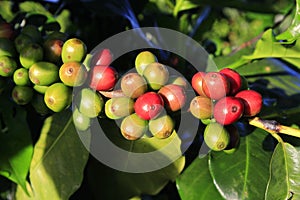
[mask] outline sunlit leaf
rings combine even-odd
[[[208,156],[206,156],[202,158],[196,158],[183,172],[176,180],[178,191],[182,200],[208,200],[206,199],[222,200],[223,198],[220,194],[216,188],[214,184],[208,168]]]
[[[176,3],[173,11],[173,15],[176,17],[177,17],[179,12],[185,11],[191,9],[198,8],[199,6],[199,2],[198,2],[194,0],[176,0]]]
[[[232,154],[227,154],[223,152],[211,152],[209,159],[209,169],[216,187],[222,196],[226,199],[263,199],[268,180],[269,173],[268,170],[269,162],[271,158],[271,152],[264,150],[263,140],[265,140],[267,133],[259,129],[257,129],[248,135],[241,138],[239,148]]]
[[[83,177],[83,171],[87,162],[89,153],[85,148],[79,138],[73,123],[71,112],[70,110],[58,113],[57,113],[45,120],[40,137],[34,148],[34,152],[30,168],[30,181],[33,193],[32,197],[27,199],[36,199],[34,200],[47,199],[50,197],[54,200],[66,200],[80,187]],[[22,196],[22,194],[18,194],[21,190],[17,190],[17,195]]]
[[[278,143],[275,149],[271,160],[270,169],[270,179],[269,179],[265,200],[282,199],[288,199],[292,197],[292,199],[299,199],[300,195],[300,153],[299,148],[295,148],[295,147],[288,143]]]
[[[27,192],[26,187],[26,181],[32,156],[33,150],[31,135],[26,119],[26,111],[22,108],[17,106],[10,102],[7,96],[2,96],[0,102],[1,106],[0,110],[1,118],[3,119],[4,125],[1,129],[0,136],[1,145],[0,146],[0,175],[1,175],[20,185],[23,190]]]
[[[287,43],[291,43],[298,39],[300,36],[300,25],[299,27],[300,21],[300,1],[298,0],[296,0],[296,6],[294,12],[294,17],[290,25],[287,30],[280,34],[276,36],[276,40],[283,40],[287,42]]]

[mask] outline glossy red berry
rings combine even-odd
[[[115,86],[117,79],[117,74],[116,70],[113,67],[109,66],[102,66],[98,65],[100,66],[95,66],[90,73],[91,74],[90,79],[90,87],[98,91],[105,91],[113,89],[114,85]]]
[[[241,90],[242,84],[242,78],[238,72],[232,69],[228,68],[224,68],[219,72],[225,75],[229,81],[230,85],[230,90],[229,94],[231,95],[235,95],[237,92]]]
[[[98,51],[94,54],[91,62],[91,66],[101,65],[102,66],[109,66],[112,62],[113,58],[112,54],[110,50],[105,48],[106,49],[102,49]]]
[[[162,97],[158,94],[154,92],[148,92],[138,97],[134,105],[134,109],[136,114],[141,118],[145,120],[148,120],[156,118],[163,110],[163,107],[164,103]]]
[[[236,94],[235,97],[240,98],[242,101],[244,105],[244,116],[249,117],[257,115],[260,111],[262,107],[262,98],[261,94],[253,90],[243,90]]]
[[[244,106],[241,100],[238,98],[230,96],[218,100],[214,107],[214,112],[213,110],[215,120],[219,123],[223,125],[228,125],[233,123],[237,121],[243,114],[244,110]]]
[[[204,92],[202,87],[203,83],[203,79],[206,73],[204,72],[196,72],[198,73],[194,74],[191,81],[193,89],[195,90],[198,95],[202,96],[206,96]]]
[[[181,86],[173,84],[169,84],[169,85],[164,86],[158,91],[158,95],[159,93],[163,99],[165,105],[168,110],[173,111],[177,111],[179,110],[185,105],[186,101],[186,95],[185,90]]]
[[[225,75],[222,74],[217,72],[208,72],[204,77],[202,87],[204,92],[206,96],[212,99],[217,100],[221,99],[221,98],[227,96],[225,95],[229,94],[230,88],[229,82]]]

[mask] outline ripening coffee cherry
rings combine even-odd
[[[19,105],[25,105],[29,103],[32,99],[33,95],[33,89],[31,87],[27,86],[15,86],[12,91],[12,97],[13,101]]]
[[[242,78],[238,72],[232,69],[228,68],[224,68],[220,70],[220,73],[224,74],[227,78],[229,80],[230,86],[230,90],[229,94],[231,95],[235,95],[237,92],[241,90],[242,84]]]
[[[223,126],[216,122],[211,122],[211,123],[207,125],[204,131],[204,141],[208,147],[214,151],[221,151],[225,149],[228,145],[230,141],[230,136],[226,129]]]
[[[184,88],[185,89],[189,88],[188,87],[188,82],[184,77],[180,76],[171,76],[170,75],[169,80],[167,84],[173,84],[178,85]]]
[[[143,76],[144,76],[149,86],[152,90],[158,90],[168,82],[169,78],[169,72],[167,66],[157,62],[155,62],[147,65],[143,72]]]
[[[102,49],[94,53],[92,57],[91,64],[92,68],[94,66],[108,66],[112,63],[113,57],[112,53],[109,49],[105,48],[106,49]]]
[[[82,89],[77,97],[77,101],[79,104],[78,106],[79,112],[90,118],[93,118],[98,116],[102,110],[104,105],[104,101],[100,94],[95,91],[88,88],[83,88],[85,89]]]
[[[73,122],[77,130],[81,131],[85,131],[86,130],[90,127],[91,121],[91,119],[83,114],[79,112],[78,108],[74,108],[76,109],[74,110],[72,116],[73,118]]]
[[[206,96],[214,100],[216,100],[220,99],[228,94],[229,94],[230,88],[229,82],[225,75],[222,74],[217,72],[207,72],[203,79],[202,87],[204,92]]]
[[[63,40],[54,38],[52,39],[47,39],[43,44],[43,48],[45,61],[48,61],[57,64],[61,61],[61,55],[62,49],[64,42]]]
[[[206,73],[204,72],[197,72],[197,73],[193,75],[191,83],[192,84],[192,88],[195,90],[198,95],[202,96],[206,96],[206,95],[203,90],[202,86],[203,84],[203,80]]]
[[[107,91],[113,89],[117,81],[118,75],[116,71],[113,67],[109,66],[100,66],[100,65],[92,68],[92,69],[90,72],[90,82],[89,84],[92,89],[99,91]]]
[[[137,73],[127,73],[129,74],[125,74],[121,79],[121,89],[124,94],[129,97],[133,99],[137,98],[146,92],[148,88],[146,80],[142,76]]]
[[[141,118],[145,120],[148,120],[156,118],[163,110],[164,108],[164,103],[162,97],[158,94],[154,92],[146,92],[146,93],[138,97],[134,105],[134,109],[137,115]]]
[[[128,140],[136,140],[142,137],[147,132],[148,128],[148,121],[141,118],[135,113],[132,114],[126,117],[122,120],[120,128],[122,136]]]
[[[17,68],[17,64],[13,58],[11,57],[5,56],[1,56],[0,59],[0,76],[7,77],[8,77],[12,76],[14,72]]]
[[[174,122],[170,116],[166,114],[167,115],[163,115],[151,120],[149,120],[149,129],[152,135],[157,138],[162,139],[169,137],[173,132],[174,130],[174,126],[175,126]]]
[[[14,39],[14,41],[15,47],[18,53],[20,53],[23,48],[28,45],[32,43],[34,43],[34,42],[31,37],[25,34],[21,33]]]
[[[2,22],[1,24],[0,22],[0,38],[2,38],[11,39],[14,35],[14,29],[12,25],[12,24],[6,22]]]
[[[54,64],[49,62],[41,61],[33,64],[29,69],[29,77],[32,83],[36,85],[48,86],[55,82],[59,80],[59,68]]]
[[[194,117],[195,117],[202,120],[209,119],[213,116],[213,103],[211,99],[203,96],[197,96],[193,98],[190,103],[190,111]]]
[[[22,68],[20,68],[16,70],[13,75],[13,80],[16,85],[25,86],[27,85],[28,87],[31,83],[31,82],[29,78],[29,74],[28,69]]]
[[[117,97],[111,98],[111,110],[113,114],[121,118],[129,115],[133,113],[134,111],[134,102],[132,98],[127,97],[123,96],[125,97]]]
[[[218,100],[214,107],[213,113],[214,115],[215,120],[219,123],[223,125],[227,125],[231,124],[235,122],[242,117],[244,110],[244,106],[241,100],[238,98],[230,96],[226,96],[228,97],[223,97],[222,99]]]
[[[39,44],[35,43],[32,43],[25,46],[24,47],[20,52],[19,59],[21,64],[24,68],[28,69],[35,63],[39,61],[43,60],[43,49]]]
[[[2,56],[15,57],[16,55],[16,50],[13,42],[10,40],[6,38],[0,38],[0,57]]]
[[[112,107],[112,99],[108,99],[105,103],[104,107],[105,115],[110,119],[117,120],[115,119],[120,119],[121,117],[114,114]]]
[[[262,95],[254,90],[243,90],[236,94],[235,97],[239,98],[243,102],[244,108],[244,116],[249,117],[257,115],[260,111],[262,107]]]
[[[55,83],[49,86],[44,95],[44,100],[48,108],[55,112],[60,112],[64,110],[69,107],[72,101],[72,90],[67,86],[62,83],[58,82],[60,83]]]
[[[181,86],[173,84],[169,84],[164,86],[158,91],[159,96],[160,94],[164,102],[164,104],[169,111],[177,111],[179,110],[185,105],[187,97],[186,96],[185,90]]]
[[[63,64],[62,65],[59,70],[59,75],[60,79],[65,85],[73,87],[81,86],[85,81],[87,77],[88,74],[85,67],[80,63],[78,62],[67,62]]]
[[[86,56],[87,50],[86,44],[81,40],[77,38],[71,38],[64,42],[62,49],[61,56],[63,63],[68,62],[74,61],[77,62],[81,62],[84,58]]]
[[[136,56],[135,61],[135,67],[138,74],[143,75],[143,72],[147,65],[151,63],[157,62],[157,59],[155,55],[149,51],[143,51],[141,52]]]

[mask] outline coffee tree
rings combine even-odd
[[[299,2],[281,1],[245,2],[170,0],[137,2],[127,1],[59,1],[55,2],[9,1],[0,1],[0,142],[0,195],[1,199],[130,199],[180,199],[184,200],[215,199],[299,199],[300,194],[299,137],[299,66]]]

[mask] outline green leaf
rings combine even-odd
[[[26,178],[28,174],[29,169],[33,151],[33,147],[32,143],[30,130],[27,124],[26,117],[26,111],[22,108],[14,104],[8,100],[9,96],[1,96],[0,105],[1,105],[0,110],[1,117],[3,120],[5,127],[1,127],[0,138],[1,143],[0,148],[0,175],[4,176],[17,184],[26,192]]]
[[[290,197],[294,197],[291,199],[299,199],[300,195],[300,184],[299,186],[300,178],[300,162],[299,164],[300,157],[300,153],[299,148],[295,148],[295,147],[288,143],[278,143],[276,147],[272,156],[270,167],[270,178],[269,180],[265,198],[266,200],[281,199],[289,199]]]
[[[202,158],[196,158],[183,172],[176,180],[178,191],[182,200],[208,200],[206,199],[222,200],[223,198],[220,194],[216,188],[214,184],[208,168],[208,156],[206,156]]]
[[[300,42],[295,41],[295,44],[288,44],[277,42],[273,33],[273,29],[268,29],[257,42],[254,52],[250,55],[245,55],[235,62],[225,67],[233,68],[237,68],[240,67],[245,64],[249,63],[252,60],[267,58],[279,58],[292,64],[298,64],[300,59],[300,53],[299,55],[300,47]],[[294,65],[299,68],[300,68],[300,65]]]
[[[0,1],[0,12],[2,17],[8,22],[10,22],[14,17],[15,16],[11,9],[13,2],[11,1]]]
[[[54,200],[66,200],[80,187],[83,177],[83,171],[89,156],[89,152],[85,148],[80,140],[72,120],[72,114],[70,110],[67,110],[62,112],[54,114],[46,119],[42,128],[40,137],[35,146],[33,157],[30,168],[30,181],[33,193],[32,197],[27,199],[34,199],[38,200],[43,199],[47,199],[50,197]],[[19,193],[22,191],[17,190],[17,196],[25,196]]]
[[[91,189],[94,199],[128,199],[135,196],[139,196],[143,194],[154,195],[158,194],[170,181],[174,181],[176,177],[180,174],[184,167],[185,161],[185,157],[180,157],[179,159],[172,163],[170,165],[159,170],[143,173],[128,173],[116,170],[109,167],[93,159],[87,166],[87,175],[89,188]]]
[[[288,43],[292,43],[300,37],[299,27],[300,19],[300,1],[298,0],[296,0],[296,6],[294,10],[294,17],[290,25],[287,30],[280,34],[276,36],[276,40],[283,40],[287,42]]]
[[[121,134],[119,127],[112,120],[101,118],[99,120],[101,127],[105,134],[114,144],[128,152],[139,153],[144,153],[145,159],[149,160],[153,166],[159,165],[162,162],[166,162],[161,159],[176,159],[172,161],[166,166],[150,172],[130,172],[120,171],[104,164],[94,160],[87,166],[88,180],[90,186],[96,199],[127,199],[134,196],[138,196],[144,194],[154,195],[159,193],[166,185],[170,181],[174,181],[184,168],[185,162],[185,157],[182,156],[181,147],[182,143],[175,130],[170,137],[162,140],[154,137],[148,138],[143,138],[133,141],[126,140]],[[118,158],[118,162],[123,163],[123,162],[136,165],[137,166],[145,164],[143,159],[126,159]],[[147,157],[146,153],[158,151],[157,157]],[[172,142],[171,148],[167,152],[161,149],[171,143]],[[93,142],[98,139],[95,138],[92,142],[91,146],[94,146]],[[108,153],[113,151],[112,150],[106,149]],[[117,157],[121,155],[112,155],[110,156]],[[130,154],[127,156],[130,158]]]
[[[176,3],[173,11],[173,15],[176,17],[178,16],[179,12],[180,12],[192,9],[197,8],[200,6],[198,1],[192,0],[176,0]]]
[[[227,154],[223,152],[211,152],[209,155],[209,169],[214,182],[221,195],[226,199],[237,199],[241,200],[250,199],[262,199],[264,195],[268,179],[269,171],[268,173],[269,161],[271,157],[271,153],[263,149],[263,142],[266,137],[267,133],[261,129],[257,129],[249,135],[241,137],[239,149],[232,154]]]

